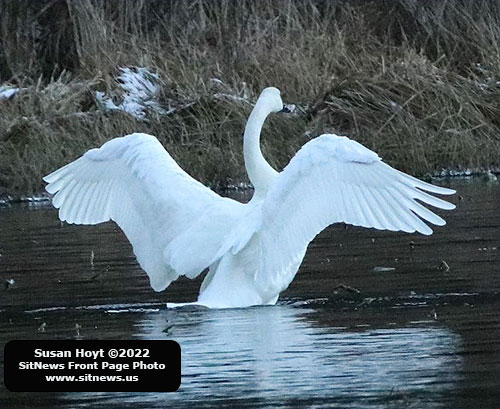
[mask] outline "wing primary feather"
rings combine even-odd
[[[417,187],[428,192],[445,195],[451,195],[457,192],[455,190],[438,186],[425,182],[405,173],[398,170],[394,169],[399,175],[401,179],[404,183],[413,187]]]
[[[445,220],[428,209],[424,206],[414,200],[404,197],[404,201],[407,206],[411,210],[423,219],[433,224],[438,226],[442,226],[446,224]]]
[[[369,212],[370,216],[373,221],[373,227],[377,229],[382,230],[386,228],[383,222],[379,217],[376,211],[377,203],[372,200],[372,196],[370,195],[369,188],[366,188],[361,190],[366,203],[369,207]]]
[[[453,210],[455,207],[455,205],[451,203],[438,198],[420,190],[413,188],[413,189],[408,187],[402,184],[401,185],[409,197],[420,200],[425,203],[441,209],[448,210]]]
[[[79,187],[79,184],[73,179],[64,189],[57,193],[55,198],[56,200],[58,195],[65,195],[60,199],[60,204],[57,208],[59,209],[59,216],[60,220],[65,221],[67,215],[69,207],[68,206],[68,202],[71,198],[72,193],[75,189]]]
[[[401,199],[402,193],[397,191],[394,187],[389,186],[386,190],[393,199],[394,205],[398,207],[402,210],[400,214],[404,217],[406,222],[410,225],[412,230],[415,231],[415,230],[422,234],[427,235],[432,234],[432,229],[428,226],[420,219],[410,210],[408,208],[404,208],[401,203]]]
[[[360,189],[355,185],[349,185],[350,193],[350,197],[354,198],[353,199],[352,202],[352,207],[356,215],[356,219],[358,220],[358,224],[361,226],[368,226],[368,223],[365,215],[361,207],[361,204],[358,190]]]
[[[76,181],[73,179],[68,179],[66,185],[62,186],[60,190],[56,192],[52,200],[53,206],[57,209],[59,209],[64,203],[64,202],[76,184]]]
[[[367,227],[373,227],[377,229],[381,229],[383,228],[379,221],[375,215],[372,210],[372,205],[369,200],[366,193],[366,187],[359,187],[359,196],[360,204],[363,210],[365,215],[368,223]]]
[[[89,224],[96,224],[101,217],[99,210],[99,204],[102,198],[102,187],[104,183],[103,181],[96,182],[96,185],[93,194],[94,199],[89,206],[89,210],[87,222]]]
[[[412,188],[418,187],[418,188],[432,193],[446,195],[450,195],[456,193],[455,190],[434,185],[423,181],[414,177],[403,172],[393,168],[384,162],[380,162],[379,165],[380,169],[385,175],[390,174],[393,178],[396,174],[396,179],[402,183]]]
[[[110,219],[109,214],[106,207],[109,199],[109,193],[112,182],[111,180],[106,180],[103,184],[101,190],[102,191],[101,196],[97,204],[97,212],[100,216],[101,220],[106,220],[107,221]]]
[[[91,188],[91,183],[86,182],[83,187],[79,194],[79,199],[75,207],[73,212],[71,213],[72,217],[72,222],[76,224],[82,224],[82,217],[86,209],[88,203],[90,199],[88,193]]]
[[[340,221],[350,223],[346,220],[349,219],[347,209],[348,209],[347,202],[345,195],[346,190],[345,185],[346,187],[346,183],[342,181],[342,182],[339,183],[340,189],[338,190],[340,199],[339,202],[339,213]]]
[[[66,174],[60,178],[57,179],[53,182],[46,186],[46,191],[51,194],[54,194],[60,190],[67,184],[70,179],[71,181],[71,175]]]
[[[341,221],[340,210],[340,204],[339,194],[340,196],[338,185],[335,185],[332,189],[330,198],[329,202],[329,206],[331,215],[334,222],[338,222]]]
[[[381,188],[378,192],[380,193],[380,198],[383,199],[387,206],[392,209],[392,212],[386,212],[394,215],[393,219],[396,223],[397,229],[409,233],[415,233],[415,228],[413,225],[413,221],[408,214],[408,209],[403,208],[394,194],[391,194],[388,189],[394,183],[393,174],[394,169],[382,162],[378,162],[377,165],[372,167],[371,171],[374,176],[378,178]],[[400,192],[396,192],[398,196],[402,196]]]
[[[359,188],[359,196],[361,196],[364,203],[366,203],[366,212],[371,221],[370,226],[379,229],[385,229],[385,218],[377,212],[378,205],[375,199],[370,193],[370,187],[361,183],[367,178],[369,174],[371,179],[370,183],[376,185],[377,181],[373,173],[368,174],[374,166],[370,163],[368,166],[364,164],[362,165],[357,165],[353,166],[350,172],[350,175],[354,176],[360,185]]]
[[[387,206],[391,208],[393,213],[397,218],[398,226],[398,230],[405,231],[403,232],[411,233],[415,232],[412,221],[408,219],[407,212],[408,214],[408,210],[402,207],[399,203],[399,199],[395,198],[387,188],[385,188],[381,195]]]
[[[370,199],[370,203],[372,203],[372,211],[379,221],[382,227],[382,229],[395,230],[395,226],[386,213],[381,210],[381,207],[379,202],[375,196],[375,193],[378,193],[378,190],[374,188],[367,188],[365,191],[365,195]]]
[[[374,167],[373,171],[383,178],[387,186],[391,186],[400,185],[407,192],[414,192],[408,195],[413,198],[418,198],[428,204],[442,209],[451,210],[455,208],[455,205],[431,195],[423,191],[424,190],[431,193],[449,195],[454,194],[455,190],[450,189],[437,186],[427,183],[405,173],[393,168],[382,162],[380,162],[378,167]]]
[[[112,208],[113,198],[112,193],[113,195],[115,181],[111,179],[107,186],[107,188],[105,194],[105,198],[103,202],[103,212],[106,216],[105,217],[113,220]]]
[[[359,207],[361,215],[360,221],[359,225],[365,227],[372,227],[372,225],[371,221],[367,215],[365,209],[366,205],[364,197],[362,194],[362,188],[358,186],[354,185],[356,186],[353,186],[354,200]]]
[[[383,191],[375,189],[370,192],[374,195],[380,208],[384,209],[386,218],[390,224],[389,230],[396,231],[400,230],[405,231],[405,226],[399,218],[395,216],[399,214],[399,213],[385,196]]]
[[[59,179],[64,177],[69,171],[73,171],[75,167],[78,167],[82,160],[82,158],[78,158],[77,160],[66,165],[47,175],[42,178],[45,182],[50,183],[52,183]]]
[[[117,206],[115,205],[120,203],[117,200],[117,198],[118,182],[114,180],[110,187],[109,196],[108,195],[107,205],[107,209],[112,220],[114,220],[119,225],[120,225],[119,214],[117,211]]]
[[[132,217],[131,212],[132,214],[132,204],[127,194],[126,190],[122,187],[121,188],[121,198],[122,196],[121,205],[122,203],[120,211],[121,213],[121,217],[125,220],[129,221]]]
[[[88,199],[85,205],[85,207],[82,214],[81,221],[82,224],[88,225],[93,217],[93,210],[95,205],[96,197],[95,193],[98,185],[98,182],[93,182],[90,187],[87,193],[88,197]]]
[[[75,209],[73,204],[84,186],[84,184],[80,182],[80,183],[77,182],[74,188],[71,192],[64,204],[61,208],[60,213],[60,219],[69,223],[71,223],[71,215]]]

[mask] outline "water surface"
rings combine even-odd
[[[52,408],[277,407],[457,408],[500,407],[500,365],[499,184],[478,180],[452,181],[451,185],[460,193],[451,199],[458,205],[454,212],[439,212],[449,223],[430,237],[376,231],[336,225],[329,228],[312,242],[297,277],[275,306],[225,310],[188,309],[166,310],[165,302],[195,301],[201,280],[181,279],[161,294],[152,291],[123,234],[111,223],[98,226],[70,226],[59,223],[54,210],[46,205],[14,205],[0,208],[1,348],[10,339],[175,339],[182,347],[182,386],[176,393],[11,393],[1,386],[0,408]]]

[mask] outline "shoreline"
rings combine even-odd
[[[241,136],[253,104],[263,88],[273,86],[281,90],[282,102],[296,105],[296,113],[269,117],[264,126],[261,143],[264,156],[273,168],[282,169],[297,150],[312,138],[325,133],[345,135],[377,153],[389,165],[411,175],[451,175],[500,168],[500,70],[498,64],[500,53],[500,13],[498,2],[443,2],[432,0],[412,9],[407,1],[381,2],[305,2],[290,0],[286,10],[267,0],[258,3],[190,1],[186,3],[155,3],[148,8],[140,1],[131,9],[100,2],[41,2],[13,2],[2,11],[6,21],[18,21],[6,34],[0,54],[0,198],[36,196],[45,190],[41,177],[111,139],[136,132],[154,134],[179,165],[200,182],[216,189],[247,180],[243,164]]]
[[[479,169],[458,171],[456,170],[445,170],[432,174],[427,174],[418,178],[428,182],[454,180],[464,180],[478,178],[484,178],[485,181],[500,182],[500,167],[494,167],[487,169]],[[51,201],[52,195],[44,192],[32,195],[21,194],[17,195],[13,194],[3,194],[0,198],[0,208],[3,206],[8,206],[12,204],[27,203],[31,205],[45,204]],[[249,183],[242,182],[235,184],[231,184],[224,187],[215,188],[214,186],[206,186],[217,193],[226,193],[230,192],[237,193],[244,193],[253,190],[253,186]]]

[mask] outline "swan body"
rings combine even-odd
[[[201,286],[198,303],[213,308],[243,307],[276,303],[280,293],[290,284],[298,270],[310,241],[328,225],[339,222],[370,228],[431,234],[433,230],[423,221],[440,226],[446,224],[443,219],[426,208],[423,204],[443,209],[453,209],[454,205],[430,194],[454,194],[452,190],[429,184],[392,168],[381,160],[377,154],[347,137],[325,134],[310,141],[301,148],[282,172],[277,172],[265,160],[260,149],[260,134],[266,116],[284,108],[278,88],[266,88],[260,95],[245,127],[244,140],[244,156],[247,173],[255,189],[252,199],[246,204],[220,196],[191,177],[182,170],[154,136],[138,133],[112,139],[99,148],[90,150],[73,162],[44,177],[47,192],[54,194],[53,205],[59,209],[59,218],[69,223],[82,224],[95,224],[113,220],[119,225],[131,243],[139,264],[148,275],[154,291],[162,291],[182,274],[192,279],[208,268],[208,272]]]

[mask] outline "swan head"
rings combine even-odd
[[[269,112],[275,112],[275,113],[283,111],[285,107],[286,108],[282,101],[280,94],[280,90],[274,87],[268,87],[263,90],[260,95],[257,102],[259,104],[261,104],[266,107]]]

